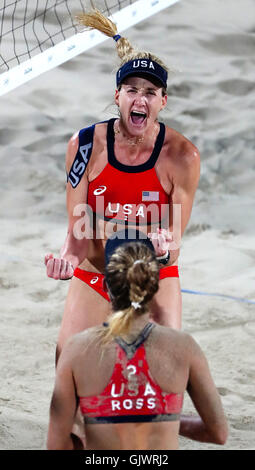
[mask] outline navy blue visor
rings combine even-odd
[[[121,67],[119,69],[116,74],[116,84],[118,88],[125,78],[129,76],[143,75],[148,77],[148,80],[152,79],[156,80],[160,83],[162,87],[167,88],[167,82],[168,74],[166,70],[160,65],[156,62],[150,59],[135,59],[126,63]]]

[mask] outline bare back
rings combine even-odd
[[[176,421],[147,422],[94,424],[86,424],[85,429],[87,449],[178,449],[179,420]],[[183,352],[188,350],[184,347],[186,335],[164,327],[155,326],[144,344],[146,352],[146,356],[151,376],[164,392],[176,394],[183,394],[187,385],[189,369],[187,355]],[[76,336],[74,346],[73,371],[78,397],[98,395],[104,390],[112,375],[116,361],[116,343],[112,342],[104,348],[104,352],[98,344],[97,335],[98,329],[94,329],[94,334],[82,333]],[[127,340],[132,342],[137,332],[137,328]],[[161,347],[157,348],[160,343]]]

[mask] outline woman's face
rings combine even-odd
[[[157,118],[160,111],[166,106],[167,100],[167,96],[162,96],[162,88],[157,86],[145,78],[132,76],[133,77],[128,77],[122,85],[120,90],[116,90],[115,95],[115,102],[119,108],[122,124],[128,133],[133,136],[138,136],[143,134],[153,126]]]

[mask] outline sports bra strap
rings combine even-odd
[[[144,343],[150,334],[152,330],[155,326],[156,325],[150,322],[145,325],[145,326],[138,336],[132,343],[128,343],[125,341],[120,337],[115,338],[115,340],[120,347],[124,350],[126,354],[128,359],[131,359],[135,353],[138,348]]]
[[[88,127],[84,128],[79,131],[79,147],[71,168],[67,177],[67,182],[69,181],[73,188],[76,188],[80,182],[85,171],[92,153],[94,133],[96,124],[100,124],[108,121],[100,121]]]
[[[79,147],[71,168],[67,177],[67,182],[69,181],[73,188],[76,188],[80,182],[88,164],[92,151],[95,126],[96,125],[92,125],[92,126],[79,130]]]
[[[114,130],[114,123],[117,118],[113,118],[108,121],[107,134],[108,161],[110,165],[119,170],[123,172],[130,173],[138,173],[146,171],[152,169],[155,165],[161,151],[162,147],[164,143],[165,135],[165,125],[161,122],[159,122],[159,132],[151,155],[147,161],[141,164],[132,166],[133,165],[127,165],[122,163],[116,158],[114,150],[114,143],[115,139]]]

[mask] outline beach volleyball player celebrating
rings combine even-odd
[[[128,242],[109,238],[106,244],[106,279],[113,311],[106,324],[85,330],[69,339],[63,349],[58,362],[55,385],[51,403],[47,445],[48,449],[74,449],[77,444],[72,432],[76,411],[79,404],[84,421],[83,427],[85,448],[90,449],[178,449],[178,434],[198,441],[224,444],[227,438],[228,430],[219,394],[212,379],[206,359],[196,342],[188,334],[150,322],[150,303],[159,286],[159,268],[152,244],[148,239],[141,242]],[[181,415],[184,392],[187,390],[199,414],[188,417]]]
[[[180,233],[182,235],[189,220],[195,193],[199,179],[200,160],[198,151],[191,142],[177,132],[158,121],[158,114],[165,108],[167,101],[167,67],[153,54],[136,50],[127,39],[118,35],[116,25],[96,10],[86,14],[80,14],[79,22],[87,27],[94,28],[113,38],[120,61],[120,66],[116,75],[115,101],[119,111],[119,118],[95,124],[90,127],[81,130],[70,139],[66,157],[66,167],[68,176],[67,189],[67,208],[69,220],[67,236],[59,258],[54,258],[53,254],[46,255],[47,276],[57,279],[67,279],[72,277],[65,307],[58,343],[59,352],[69,336],[91,326],[102,323],[106,318],[109,312],[108,294],[104,291],[102,282],[104,270],[104,249],[107,233],[102,234],[102,226],[112,233],[109,227],[124,224],[136,226],[151,237],[161,267],[159,288],[152,306],[153,319],[160,324],[177,328],[181,328],[181,295],[178,268],[179,245],[171,238],[174,231],[174,207],[181,208],[181,218]],[[92,230],[93,234],[89,233],[88,226],[81,228],[84,205],[94,216]],[[163,225],[167,219],[167,226]],[[82,230],[85,236],[81,236]]]

